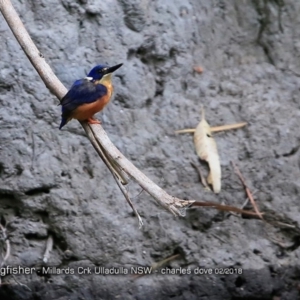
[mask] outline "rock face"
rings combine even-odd
[[[75,79],[84,77],[91,67],[100,63],[125,64],[114,76],[115,98],[100,116],[104,127],[112,141],[138,168],[172,195],[187,199],[200,199],[240,206],[245,202],[245,193],[230,163],[231,159],[237,163],[245,177],[261,210],[274,217],[270,222],[242,218],[208,209],[190,209],[185,218],[174,218],[145,193],[138,196],[140,189],[133,181],[128,189],[146,225],[139,231],[137,221],[108,171],[91,146],[78,122],[72,121],[59,132],[60,112],[57,100],[46,88],[22,51],[2,17],[0,21],[1,40],[0,83],[0,211],[11,245],[11,254],[7,265],[40,268],[49,233],[54,237],[54,246],[47,265],[62,270],[74,270],[74,274],[46,275],[34,272],[29,275],[15,275],[18,285],[12,275],[2,277],[0,299],[180,299],[299,299],[300,217],[299,212],[300,174],[300,133],[298,129],[300,117],[300,2],[291,0],[274,1],[146,0],[90,0],[12,1],[43,56],[68,88]],[[190,162],[198,162],[190,135],[175,135],[174,130],[196,126],[199,121],[201,104],[205,107],[207,119],[211,126],[246,121],[249,125],[244,129],[215,135],[221,158],[223,179],[221,193],[217,196],[203,189]],[[179,253],[179,259],[166,263],[170,270],[190,270],[192,274],[170,275],[156,274],[135,279],[126,275],[77,274],[81,267],[95,271],[95,267],[122,268],[148,266]],[[221,267],[230,268],[231,275],[217,274]],[[194,270],[211,270],[213,274],[193,274]],[[203,66],[203,74],[192,71],[195,66]],[[2,237],[0,248],[4,254],[4,241]]]

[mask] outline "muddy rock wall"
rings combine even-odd
[[[230,163],[231,159],[237,163],[245,176],[260,209],[274,217],[268,222],[242,218],[209,209],[190,209],[185,218],[175,218],[156,204],[146,193],[139,194],[140,188],[131,182],[129,190],[144,221],[144,226],[140,231],[137,221],[108,171],[91,146],[78,122],[73,121],[59,132],[60,112],[57,100],[46,88],[22,51],[2,17],[0,23],[0,213],[6,221],[7,232],[11,245],[11,254],[7,264],[13,266],[41,267],[48,234],[54,236],[54,247],[47,264],[62,269],[78,268],[147,266],[178,253],[181,258],[168,263],[167,267],[188,269],[229,267],[242,270],[242,274],[222,275],[152,275],[133,280],[131,276],[73,275],[42,275],[35,273],[15,276],[19,285],[10,274],[1,278],[0,299],[168,299],[299,299],[300,220],[299,213],[300,171],[300,133],[298,129],[300,116],[300,2],[292,0],[223,1],[189,0],[182,1],[154,0],[107,0],[56,0],[12,1],[14,5],[37,46],[62,82],[69,88],[74,80],[85,76],[93,65],[125,63],[114,76],[115,98],[99,116],[110,138],[125,155],[148,176],[171,194],[186,199],[208,200],[238,206],[244,203],[246,195]],[[207,119],[211,125],[247,121],[247,128],[216,135],[223,171],[222,192],[217,196],[203,189],[190,162],[198,162],[193,148],[192,135],[175,135],[174,130],[195,126],[199,122],[201,105],[205,106]],[[193,71],[193,66],[201,66],[205,70],[201,75]],[[5,242],[2,237],[0,247],[3,251]]]

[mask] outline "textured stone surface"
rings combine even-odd
[[[54,246],[48,265],[63,268],[83,266],[129,267],[150,265],[174,254],[181,253],[181,259],[168,263],[169,267],[197,268],[233,267],[243,269],[243,275],[217,275],[147,276],[134,280],[129,276],[73,275],[41,276],[37,274],[18,276],[18,280],[31,289],[18,285],[10,275],[1,279],[0,299],[167,299],[276,299],[297,299],[299,295],[300,220],[299,213],[300,171],[299,91],[300,81],[300,2],[291,0],[265,1],[145,0],[77,1],[38,0],[34,1],[12,1],[15,6],[37,46],[63,83],[69,88],[75,79],[85,76],[91,67],[102,62],[112,64],[125,63],[114,77],[115,98],[100,116],[112,141],[132,162],[168,192],[181,198],[211,200],[239,206],[245,201],[245,193],[232,169],[231,160],[237,162],[251,188],[260,207],[284,223],[293,224],[294,228],[284,228],[259,221],[239,218],[207,209],[191,209],[185,218],[177,219],[162,209],[145,192],[133,199],[146,224],[139,231],[137,222],[110,174],[86,138],[78,122],[73,121],[59,132],[60,112],[57,99],[47,90],[17,43],[2,17],[0,21],[0,141],[0,214],[4,216],[12,249],[8,265],[41,266],[48,233],[54,235]],[[205,106],[207,119],[211,125],[246,121],[250,124],[244,129],[215,135],[221,157],[223,177],[221,194],[217,196],[204,190],[189,162],[197,160],[190,135],[175,136],[174,130],[194,126],[199,122],[201,105]],[[141,189],[131,182],[130,195],[138,195]],[[204,68],[203,75],[192,71],[197,64]]]

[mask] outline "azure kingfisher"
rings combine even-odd
[[[92,116],[99,112],[109,103],[113,91],[113,87],[111,79],[112,73],[123,65],[119,64],[112,67],[105,65],[98,65],[90,71],[87,77],[75,81],[71,88],[63,98],[60,103],[62,106],[62,117],[59,129],[60,129],[72,119],[76,119],[80,121],[86,120],[90,124],[102,124]]]

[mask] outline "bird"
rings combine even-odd
[[[94,118],[94,114],[100,112],[109,102],[113,92],[112,77],[112,73],[121,67],[124,64],[120,64],[110,67],[107,65],[100,65],[102,64],[96,66],[90,71],[86,77],[75,81],[65,96],[61,99],[60,104],[62,108],[61,122],[59,128],[61,129],[72,119],[76,119],[80,121],[86,121],[90,124],[101,124],[101,122]]]

